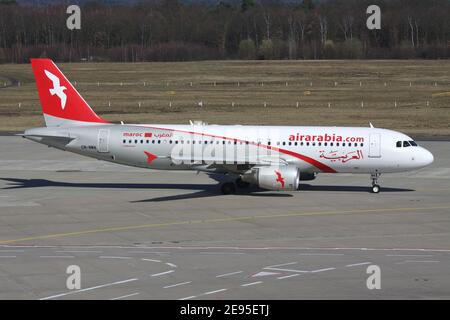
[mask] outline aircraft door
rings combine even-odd
[[[108,153],[109,151],[109,142],[110,130],[108,129],[100,129],[98,133],[98,142],[97,151],[100,153]]]
[[[381,157],[381,135],[379,134],[370,134],[369,141],[369,157],[373,158],[377,158]]]

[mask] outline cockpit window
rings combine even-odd
[[[402,147],[402,141],[397,141],[396,144],[397,149],[398,148]]]
[[[412,145],[410,146],[418,146],[416,142],[414,141],[410,141],[408,142]]]
[[[403,147],[407,147],[411,146],[408,141],[403,141]]]

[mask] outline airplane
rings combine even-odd
[[[238,188],[245,188],[251,185],[267,190],[296,191],[301,187],[300,180],[314,180],[319,173],[344,173],[369,174],[372,184],[368,191],[379,193],[381,189],[378,180],[381,174],[414,170],[431,164],[434,160],[432,153],[420,146],[409,136],[392,130],[370,127],[288,126],[215,125],[193,120],[188,124],[137,124],[111,123],[98,116],[53,62],[49,59],[30,59],[42,108],[46,127],[28,129],[21,135],[25,138],[59,149],[94,158],[119,164],[151,169],[170,170],[192,170],[229,177],[221,186],[222,194],[234,194]]]

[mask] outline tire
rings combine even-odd
[[[235,184],[230,182],[229,182],[222,184],[221,189],[222,194],[227,195],[231,194],[235,194],[236,190]]]
[[[240,178],[236,179],[236,182],[235,182],[238,188],[248,188],[250,185],[250,183],[244,181]]]
[[[380,186],[376,184],[375,183],[372,187],[372,193],[379,193],[380,191]]]

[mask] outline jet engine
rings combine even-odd
[[[283,190],[290,191],[297,190],[299,185],[300,176],[300,172],[298,168],[294,166],[288,165],[282,165],[280,166],[254,167],[249,171],[242,175],[242,180],[259,186],[264,189],[273,190]]]
[[[310,181],[315,179],[317,175],[315,174],[317,173],[311,173],[301,172],[300,175],[300,180],[303,181]]]

